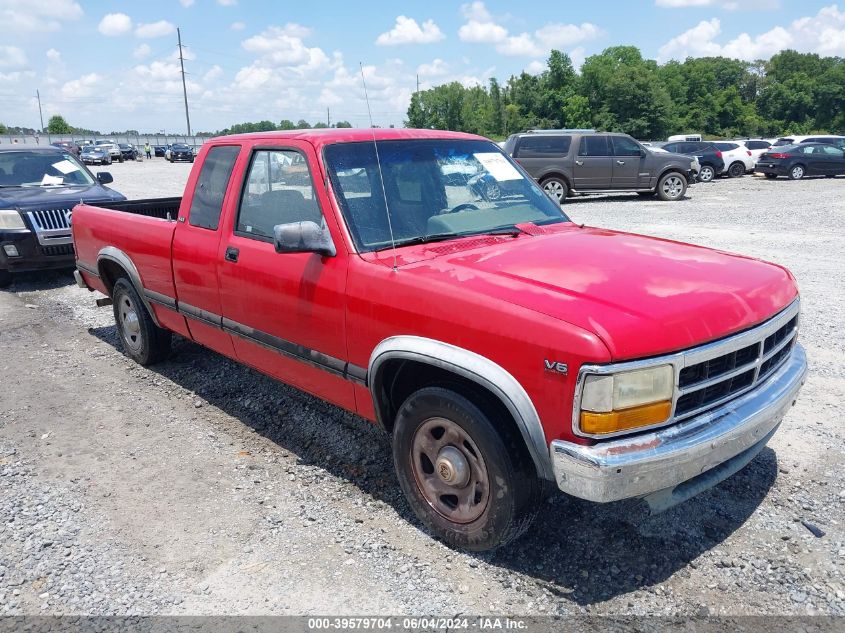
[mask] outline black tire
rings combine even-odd
[[[171,332],[158,327],[154,322],[134,287],[128,279],[123,276],[115,283],[112,293],[115,320],[118,333],[125,354],[140,364],[145,366],[159,362],[167,358],[171,349]]]
[[[796,164],[789,168],[788,178],[791,180],[798,180],[803,179],[806,174],[806,167],[800,164]]]
[[[543,179],[540,184],[548,196],[560,204],[564,202],[569,192],[569,187],[566,181],[562,178],[555,176],[551,176]]]
[[[731,178],[735,178],[742,177],[745,173],[745,166],[741,161],[736,161],[729,166],[728,170],[728,174]]]
[[[776,174],[772,174],[768,173],[763,175],[766,177],[764,178],[768,179],[773,180],[777,178],[777,176]]]
[[[529,527],[540,507],[543,487],[521,438],[489,406],[483,409],[467,398],[453,391],[440,387],[426,387],[412,394],[400,407],[393,433],[393,453],[396,472],[402,489],[416,515],[429,531],[451,546],[472,551],[487,551],[503,546],[522,535]],[[465,464],[473,473],[483,471],[487,484],[478,487],[472,474],[462,487],[443,483],[442,457],[445,450],[454,452],[457,445]],[[438,486],[463,494],[474,500],[466,512],[473,515],[464,521],[452,520],[443,514],[443,509],[449,512],[448,497],[454,496],[454,513],[460,512],[457,495],[439,494],[419,482],[418,476],[427,477],[426,481],[436,480]],[[435,464],[422,452],[416,454],[419,442],[449,442],[438,450]],[[461,443],[446,439],[447,433],[436,439],[436,426],[442,422],[452,429],[447,437],[461,436],[468,438]],[[435,500],[431,502],[423,491],[424,486]],[[431,472],[426,471],[426,459]]]
[[[687,189],[687,183],[686,176],[678,172],[672,172],[670,171],[662,176],[658,182],[656,192],[660,200],[667,201],[677,201],[683,198]]]
[[[8,270],[4,270],[0,269],[0,288],[4,288],[9,286],[12,281],[12,274]]]
[[[118,160],[119,163],[123,163],[124,162],[124,158],[121,156]]]
[[[716,169],[712,165],[704,163],[706,164],[702,164],[699,172],[698,177],[699,182],[705,183],[710,182],[716,177]]]

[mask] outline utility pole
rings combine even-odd
[[[416,78],[416,92],[419,93],[419,76],[417,73]]]
[[[39,90],[36,91],[37,101],[38,99],[39,112],[41,127],[40,131],[43,133],[44,131],[44,125],[42,109]]]
[[[327,126],[331,128],[330,110],[329,106],[328,108],[327,106]]]
[[[191,128],[189,114],[184,66],[180,29],[177,27],[177,33],[179,52],[179,56],[183,88],[183,92],[188,136],[191,136]]]

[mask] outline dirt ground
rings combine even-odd
[[[516,615],[588,613],[623,614],[845,614],[845,496],[842,401],[845,396],[845,179],[771,182],[748,176],[691,187],[687,200],[670,204],[625,195],[567,201],[563,208],[577,222],[664,236],[768,259],[790,267],[804,293],[800,339],[810,357],[811,373],[800,398],[769,445],[747,468],[714,489],[663,514],[649,517],[633,501],[599,506],[558,495],[548,503],[527,535],[510,547],[482,557],[453,551],[423,532],[401,496],[392,468],[388,440],[364,421],[181,339],[175,342],[173,358],[147,370],[121,354],[109,308],[95,308],[92,294],[76,288],[67,272],[21,277],[0,298],[0,614],[409,614],[504,613]],[[115,188],[130,197],[180,195],[191,166],[157,160],[111,166]]]

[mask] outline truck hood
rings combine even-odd
[[[603,340],[614,360],[640,358],[685,349],[735,333],[768,319],[796,299],[797,289],[791,274],[782,267],[751,258],[657,238],[565,224],[542,236],[524,235],[493,245],[441,255],[417,263],[434,275],[447,274],[478,291],[570,323],[594,333]],[[447,244],[428,245],[442,254]]]
[[[97,184],[88,186],[22,187],[18,188],[0,189],[0,207],[5,208],[16,207],[22,209],[71,208],[82,200],[87,203],[126,200],[123,195],[101,185]]]

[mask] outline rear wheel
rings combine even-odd
[[[541,185],[544,191],[554,200],[560,204],[562,204],[568,195],[568,184],[561,178],[554,176],[542,180]]]
[[[686,179],[683,175],[676,172],[670,172],[661,177],[658,183],[657,190],[657,194],[660,199],[666,201],[676,201],[682,199],[687,189],[687,184]]]
[[[745,165],[738,161],[731,164],[728,170],[729,177],[735,178],[743,176],[745,173]]]
[[[800,165],[794,165],[790,170],[788,175],[789,179],[796,180],[802,179],[805,175],[805,166],[798,164]]]
[[[157,326],[150,315],[134,287],[128,279],[122,278],[115,283],[112,294],[115,319],[118,333],[126,355],[142,365],[150,365],[165,359],[169,355],[171,347],[171,333]]]
[[[705,183],[710,182],[715,178],[716,173],[714,167],[708,164],[705,164],[701,166],[698,176],[698,180]]]
[[[8,270],[4,270],[0,269],[0,288],[8,287],[12,281],[12,274]]]
[[[530,525],[542,499],[542,487],[520,437],[515,437],[505,419],[484,410],[460,394],[442,387],[426,387],[412,394],[402,405],[397,415],[393,441],[395,467],[400,484],[414,512],[430,531],[450,545],[474,551],[490,550],[504,545],[522,535]]]

